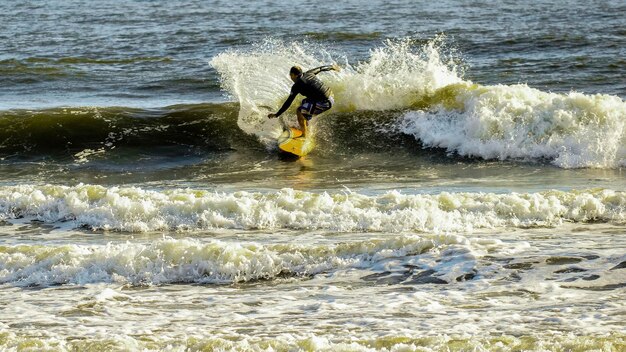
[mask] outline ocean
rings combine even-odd
[[[622,1],[419,1],[185,0],[151,1],[27,0],[0,4],[0,351],[626,351],[626,4]],[[318,74],[334,93],[335,106],[312,121],[315,150],[297,161],[279,156],[276,144],[281,125],[266,114],[277,111],[290,91],[289,68],[297,64],[306,69],[337,62],[343,70]],[[297,100],[284,116],[294,127]]]

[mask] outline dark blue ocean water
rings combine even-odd
[[[626,73],[626,33],[624,29],[625,4],[621,1],[534,1],[521,3],[517,1],[439,1],[435,3],[420,1],[344,1],[340,2],[278,1],[116,1],[98,2],[72,1],[29,1],[1,3],[0,62],[0,108],[32,108],[76,105],[160,107],[177,103],[217,101],[221,99],[220,88],[215,71],[207,64],[212,57],[226,50],[245,47],[269,37],[292,41],[307,41],[318,43],[333,52],[342,53],[352,62],[367,59],[369,51],[380,46],[383,39],[411,37],[427,40],[443,32],[467,68],[465,78],[484,84],[525,83],[545,91],[566,92],[572,90],[626,96],[626,87],[623,78]]]

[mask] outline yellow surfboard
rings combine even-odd
[[[305,156],[313,149],[314,145],[312,138],[302,138],[302,131],[292,127],[288,129],[284,130],[278,140],[278,145],[279,149],[287,153],[289,153],[299,157]]]

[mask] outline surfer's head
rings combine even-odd
[[[296,65],[297,66],[292,66],[289,73],[290,75],[290,77],[294,83],[297,79],[302,73],[303,72],[301,67]]]

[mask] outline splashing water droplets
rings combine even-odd
[[[423,45],[419,46],[417,41],[412,39],[390,40],[386,41],[383,47],[371,51],[369,60],[352,66],[344,56],[338,59],[324,49],[309,43],[285,43],[280,41],[269,39],[244,51],[229,51],[216,56],[210,63],[221,74],[222,88],[239,101],[240,107],[238,122],[241,129],[248,134],[255,134],[262,142],[270,144],[280,132],[279,124],[275,121],[267,121],[266,114],[278,109],[288,94],[292,83],[287,74],[290,67],[298,64],[305,70],[336,62],[342,62],[342,71],[323,74],[322,78],[334,92],[335,104],[333,111],[346,112],[358,110],[384,110],[401,108],[410,106],[417,96],[427,94],[446,85],[461,82],[455,67],[443,62],[439,52],[443,37],[439,37]],[[298,102],[292,103],[292,112]]]

